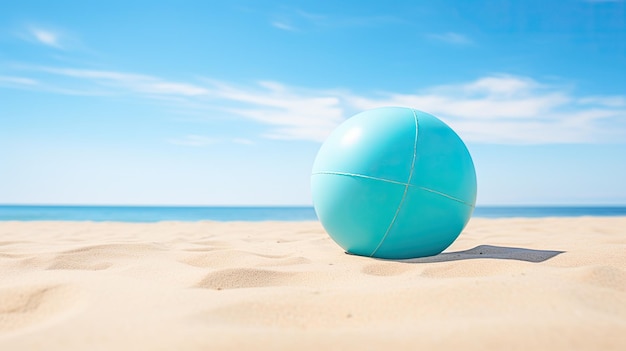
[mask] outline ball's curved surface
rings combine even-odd
[[[386,107],[366,111],[353,116],[334,130],[319,150],[313,168],[311,183],[314,208],[320,221],[331,237],[349,253],[380,258],[401,259],[436,255],[449,246],[458,236],[469,220],[474,209],[476,197],[476,175],[471,157],[464,143],[450,127],[432,115],[408,108]]]

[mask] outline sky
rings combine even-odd
[[[201,205],[311,205],[310,172],[320,144],[338,124],[360,111],[381,106],[406,106],[436,115],[453,128],[465,142],[474,160],[478,182],[478,205],[581,205],[626,204],[626,5],[625,1],[497,1],[153,1],[66,1],[1,0],[0,23],[0,204]]]

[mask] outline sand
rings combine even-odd
[[[147,224],[72,222],[0,222],[0,350],[205,350],[209,349],[388,350],[446,349],[463,350],[501,349],[534,350],[626,350],[626,217],[583,218],[505,219],[473,219],[455,243],[440,256],[402,261],[388,261],[348,255],[329,239],[318,222],[196,223],[166,222]]]

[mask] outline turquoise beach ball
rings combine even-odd
[[[464,143],[453,130],[435,116],[409,108],[386,107],[364,111],[347,120],[334,130],[319,150],[313,166],[311,185],[314,208],[321,223],[333,240],[350,254],[389,259],[403,259],[437,255],[453,243],[468,222],[474,210],[477,190],[475,170],[471,157]]]

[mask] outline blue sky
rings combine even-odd
[[[36,204],[310,205],[309,179],[312,163],[322,141],[337,124],[362,110],[380,106],[409,106],[435,115],[449,123],[466,142],[475,162],[478,179],[478,204],[626,204],[626,3],[620,1],[100,1],[5,1],[0,12],[0,203]]]

